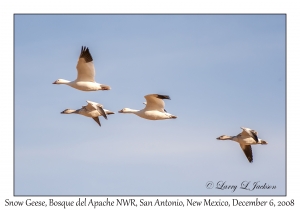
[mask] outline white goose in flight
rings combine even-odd
[[[169,99],[171,98],[167,95],[151,94],[144,96],[146,100],[146,105],[144,109],[140,110],[136,110],[128,108],[125,108],[119,111],[119,113],[131,113],[135,114],[140,117],[143,118],[150,120],[157,120],[172,119],[176,119],[177,117],[173,115],[166,112],[165,112],[164,108],[165,104],[163,100],[164,99]]]
[[[239,134],[236,136],[231,136],[223,135],[217,138],[219,140],[232,140],[238,142],[244,153],[250,163],[253,162],[253,158],[251,145],[260,144],[264,145],[268,144],[267,142],[263,140],[258,138],[257,135],[258,134],[256,131],[249,128],[247,128],[241,127],[241,128],[243,131]]]
[[[64,79],[59,79],[52,83],[55,84],[65,84],[79,90],[84,91],[88,91],[107,90],[111,90],[110,86],[105,85],[97,83],[96,83],[94,78],[95,76],[95,70],[93,62],[93,59],[87,47],[83,47],[82,46],[81,51],[76,68],[77,68],[77,79],[73,81],[69,81]]]
[[[89,103],[85,106],[81,106],[83,107],[80,109],[74,110],[70,109],[66,109],[60,113],[63,114],[80,114],[84,116],[92,118],[97,122],[100,127],[101,125],[101,124],[98,117],[101,116],[102,116],[106,119],[107,119],[107,115],[113,114],[115,113],[108,110],[102,108],[104,107],[102,105],[95,102],[89,101],[86,102]]]

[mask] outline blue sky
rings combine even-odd
[[[285,190],[285,43],[285,15],[16,15],[15,20],[15,195],[285,195]],[[52,85],[57,78],[72,80],[76,78],[76,64],[82,45],[89,47],[96,69],[96,82],[112,86],[111,91],[82,92],[63,85]],[[167,111],[177,116],[177,120],[150,121],[128,114],[120,114],[116,112],[125,107],[136,109],[143,109],[144,95],[152,93],[169,94],[172,100],[165,101]],[[249,127],[259,132],[259,138],[266,140],[270,144],[252,146],[254,162],[250,164],[237,143],[230,141],[219,141],[215,138],[223,134],[236,135],[241,131],[240,126]],[[61,115],[60,112],[67,108],[79,108],[86,104],[86,100],[96,101],[117,114],[108,116],[108,120],[101,118],[102,128],[91,119],[77,115]],[[205,185],[209,181],[215,182],[224,181],[229,185],[238,185],[245,180],[276,185],[276,190],[260,190],[248,191],[239,189],[232,193],[228,190],[206,189]]]

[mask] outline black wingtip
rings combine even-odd
[[[170,100],[171,99],[170,96],[166,95],[161,95],[157,94],[157,98],[162,99],[169,99]]]
[[[80,56],[80,58],[84,58],[86,62],[90,62],[94,60],[93,59],[89,51],[88,47],[84,46],[82,46]]]
[[[105,111],[103,117],[107,120],[108,119],[106,114]]]
[[[253,162],[253,157],[251,156],[247,156],[247,158],[250,164],[251,163]]]
[[[101,125],[100,121],[98,117],[93,117],[95,118],[91,118],[101,127]]]
[[[100,111],[102,116],[107,120],[107,116],[105,112],[101,106],[99,106]]]
[[[257,136],[255,132],[251,131],[251,132],[253,135],[254,140],[257,142],[259,141]]]

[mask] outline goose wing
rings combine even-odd
[[[253,161],[253,158],[251,145],[247,145],[241,144],[240,145],[245,155],[250,163],[254,162]]]
[[[92,118],[96,121],[94,122],[98,122],[97,123],[100,127],[101,125],[100,121],[98,117],[97,117]]]
[[[242,136],[249,137],[249,136],[253,138],[257,143],[258,141],[257,133],[258,134],[256,131],[249,128],[247,128],[241,127],[242,131],[243,130],[241,134]]]
[[[98,103],[97,108],[98,111],[101,115],[102,116],[107,120],[107,116],[105,111],[104,110],[102,106],[101,105],[100,107]]]
[[[144,102],[142,103],[146,105],[147,103],[148,102]],[[164,111],[165,112],[167,113],[167,110],[165,108]]]
[[[102,116],[106,119],[107,119],[107,116],[104,110],[102,105],[98,103],[90,101],[85,101],[88,103],[85,107],[87,110],[92,111],[97,110],[101,115]]]
[[[95,76],[95,70],[93,62],[93,59],[90,53],[88,48],[82,46],[81,51],[76,68],[77,68],[78,75],[77,76],[77,81],[95,82],[94,78]]]
[[[167,95],[151,94],[144,96],[147,102],[146,101],[146,105],[145,110],[156,110],[161,112],[165,112],[164,109],[165,104],[163,100],[164,99],[169,99],[171,98]]]

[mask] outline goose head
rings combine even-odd
[[[76,113],[76,110],[69,109],[65,109],[65,110],[60,113],[63,114],[69,114]]]
[[[230,136],[225,135],[221,135],[221,136],[215,139],[220,140],[225,140],[232,139],[232,137]]]
[[[117,112],[120,113],[127,113],[131,110],[128,108],[124,108],[119,111]]]
[[[128,108],[124,108],[121,110],[117,112],[120,113],[135,113],[139,111],[140,110],[135,110]]]
[[[56,81],[51,84],[66,84],[70,82],[70,81],[62,79],[57,79]]]

